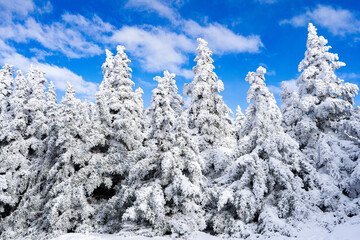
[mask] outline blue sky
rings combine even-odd
[[[132,62],[130,66],[133,70],[133,79],[137,87],[143,88],[145,106],[149,106],[152,90],[156,85],[152,78],[166,70],[177,74],[176,80],[181,93],[184,83],[191,82],[197,43],[196,38],[201,37],[209,42],[209,47],[213,52],[215,71],[224,84],[226,89],[221,93],[226,103],[234,110],[238,104],[244,109],[247,105],[245,96],[250,85],[244,80],[248,71],[255,71],[259,64],[267,68],[266,83],[279,101],[280,82],[289,80],[294,86],[294,81],[299,75],[297,68],[306,51],[307,23],[312,22],[318,29],[318,34],[328,39],[332,49],[347,65],[337,71],[338,76],[349,82],[360,84],[360,4],[356,0],[330,1],[286,0],[200,0],[196,1],[184,0],[135,0],[113,1],[98,0],[76,1],[63,0],[53,1],[27,0],[0,0],[0,64],[8,63],[13,65],[15,69],[28,70],[30,64],[38,65],[46,74],[47,80],[54,81],[60,99],[63,94],[68,80],[73,85],[79,98],[94,99],[93,95],[102,79],[101,66],[105,58],[105,47],[115,53],[116,45],[120,44],[125,45],[127,53]],[[356,96],[356,105],[360,104],[360,98]]]

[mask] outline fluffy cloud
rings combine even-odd
[[[103,48],[114,48],[118,44],[124,44],[132,58],[140,63],[140,67],[148,72],[157,72],[168,70],[189,79],[193,77],[192,69],[185,69],[184,65],[188,62],[188,54],[196,51],[196,38],[201,36],[209,42],[209,47],[217,54],[248,52],[258,52],[263,45],[258,35],[243,36],[232,31],[225,26],[217,23],[209,23],[205,25],[201,25],[191,20],[182,19],[175,6],[181,6],[181,1],[143,0],[131,0],[126,3],[125,7],[143,11],[151,11],[156,13],[161,17],[169,19],[173,24],[167,28],[152,26],[123,26],[117,27],[104,21],[96,15],[90,18],[77,14],[66,13],[61,16],[61,20],[48,23],[42,23],[32,17],[31,13],[36,12],[41,14],[52,11],[52,6],[50,2],[44,2],[42,6],[35,6],[33,0],[12,0],[11,4],[7,1],[0,0],[0,6],[3,10],[0,16],[4,16],[5,20],[0,23],[0,49],[4,49],[0,56],[0,62],[15,64],[17,68],[27,70],[30,64],[38,65],[46,73],[48,78],[53,81],[59,90],[66,90],[66,80],[71,83],[80,94],[92,96],[98,85],[86,81],[80,76],[63,67],[42,63],[46,57],[55,53],[63,54],[69,58],[83,58],[103,54]],[[35,57],[30,58],[20,54],[8,44],[13,43],[28,43],[32,41],[38,42],[41,46],[29,49]],[[16,15],[17,19],[11,18]]]
[[[0,19],[3,21],[11,21],[12,17],[15,15],[19,17],[24,17],[28,15],[28,13],[33,11],[35,7],[34,1],[30,0],[0,0]]]
[[[87,40],[85,36],[79,31],[68,27],[63,23],[56,22],[49,25],[45,25],[38,22],[33,18],[29,17],[24,23],[13,23],[0,26],[0,38],[4,40],[12,40],[16,42],[27,42],[31,40],[34,40],[38,42],[44,47],[51,50],[60,52],[71,58],[77,58],[97,55],[103,52],[101,48],[96,44]]]
[[[130,54],[138,59],[144,69],[149,72],[155,72],[162,71],[166,69],[177,74],[188,78],[192,76],[192,72],[190,70],[182,69],[181,66],[189,60],[184,53],[193,52],[196,47],[193,41],[184,35],[168,31],[161,28],[151,27],[145,29],[138,27],[132,27],[126,26],[114,32],[113,36],[109,40],[113,43],[120,43],[125,45]]]
[[[16,50],[0,40],[0,62],[2,65],[8,63],[14,66],[15,69],[19,69],[25,72],[29,69],[31,63],[32,64],[38,67],[45,72],[45,76],[49,81],[53,81],[55,85],[58,90],[65,91],[67,86],[66,81],[70,82],[73,86],[77,93],[84,97],[88,99],[94,99],[94,94],[99,86],[94,83],[85,81],[82,77],[74,73],[70,70],[64,67],[60,67],[52,64],[42,63],[34,58],[28,58],[16,52]]]
[[[83,34],[84,36],[91,37],[92,40],[95,40],[99,42],[104,42],[104,38],[105,38],[112,34],[112,33],[115,29],[116,28],[112,25],[103,21],[102,19],[95,15],[91,18],[93,19],[88,19],[83,16],[78,14],[76,15],[66,13],[62,15],[62,19],[65,24],[64,28],[65,27],[66,27]]]
[[[164,2],[157,0],[129,0],[125,6],[125,7],[138,9],[142,11],[151,11],[155,12],[160,16],[166,18],[172,22],[172,23],[176,23],[178,22],[180,17],[177,11],[164,3]]]
[[[235,33],[230,30],[224,26],[216,23],[212,24],[209,24],[205,26],[201,26],[197,23],[191,20],[185,22],[183,29],[184,32],[193,37],[201,36],[202,37],[209,42],[209,46],[215,54],[219,54],[232,53],[251,52],[249,53],[259,52],[259,50],[263,45],[260,39],[260,37],[255,35],[247,36],[246,37]]]
[[[281,25],[285,24],[289,24],[295,27],[299,27],[306,26],[308,22],[312,22],[316,25],[318,25],[328,29],[332,34],[337,35],[342,35],[360,32],[360,21],[356,17],[353,12],[345,9],[338,8],[334,8],[330,6],[318,5],[315,9],[306,11],[305,13],[294,17],[293,18],[284,20],[280,22]]]

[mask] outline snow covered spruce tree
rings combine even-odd
[[[101,183],[101,177],[96,169],[99,159],[94,156],[90,150],[94,145],[99,145],[98,141],[104,141],[104,138],[99,135],[94,134],[93,129],[96,129],[90,121],[87,115],[87,107],[75,97],[75,92],[70,84],[63,99],[57,116],[56,125],[52,125],[55,136],[49,137],[49,143],[53,143],[52,152],[45,155],[47,160],[43,162],[43,167],[47,174],[40,174],[37,184],[33,187],[35,195],[31,197],[36,199],[40,206],[37,210],[43,213],[31,222],[27,221],[30,225],[27,230],[37,230],[33,232],[20,231],[20,235],[31,234],[49,233],[54,234],[68,232],[81,232],[92,229],[93,225],[92,218],[94,214],[94,208],[90,197],[93,192]],[[48,95],[49,100],[55,95],[51,86]]]
[[[240,135],[241,139],[234,155],[234,162],[224,170],[223,176],[216,180],[219,193],[218,212],[213,218],[213,227],[216,232],[241,237],[245,237],[253,232],[265,234],[273,234],[277,232],[286,235],[296,235],[296,229],[291,220],[300,220],[305,218],[310,211],[315,211],[316,197],[317,190],[314,186],[315,171],[305,157],[299,150],[297,142],[285,133],[281,125],[281,114],[274,97],[269,91],[264,83],[266,70],[260,66],[256,72],[249,72],[245,80],[251,84],[247,99],[250,104],[246,111],[246,118]]]
[[[0,71],[0,219],[9,214],[10,208],[14,206],[17,201],[17,198],[11,190],[10,190],[8,185],[11,180],[12,173],[8,172],[10,167],[8,162],[5,163],[7,157],[5,147],[10,142],[9,135],[9,121],[11,120],[10,105],[10,97],[13,91],[13,74],[11,66],[5,65]]]
[[[57,100],[53,84],[51,83],[49,87],[49,91],[46,98],[46,106],[44,107],[45,121],[45,129],[44,131],[47,137],[41,141],[45,150],[36,158],[28,159],[31,161],[29,169],[30,174],[29,181],[27,185],[27,190],[22,195],[21,199],[12,213],[2,224],[6,230],[1,237],[10,238],[10,239],[31,234],[36,234],[38,229],[34,224],[38,219],[42,217],[43,203],[43,194],[42,190],[44,186],[44,179],[47,176],[51,159],[47,156],[50,151],[51,155],[55,154],[56,150],[54,141],[49,141],[49,138],[53,139],[55,134],[53,128],[55,120],[58,116],[57,113]],[[11,124],[11,137],[21,142],[22,134],[26,132],[27,122],[28,118],[26,109],[23,107],[28,103],[29,94],[33,91],[30,86],[28,79],[25,79],[21,71],[17,71],[17,75],[15,79],[15,89],[12,98],[13,111],[14,115]],[[18,155],[18,157],[25,157],[27,156]]]
[[[15,80],[15,90],[13,95],[9,98],[12,106],[9,111],[8,123],[8,128],[4,128],[7,132],[7,142],[1,148],[1,158],[0,165],[1,172],[5,172],[7,184],[5,192],[10,193],[13,199],[12,207],[12,211],[14,210],[21,199],[21,197],[27,190],[36,174],[29,174],[36,170],[30,168],[36,168],[37,161],[42,157],[44,150],[43,140],[46,136],[46,129],[44,113],[44,109],[45,103],[44,99],[45,95],[45,89],[44,84],[46,80],[43,73],[38,69],[31,66],[26,80],[20,71],[17,72],[17,76]]]
[[[241,130],[243,126],[245,119],[245,115],[243,114],[241,109],[239,105],[238,104],[236,111],[236,116],[234,126],[235,130],[235,134],[237,141],[239,141],[241,132]]]
[[[350,184],[351,180],[351,174],[359,161],[360,151],[358,142],[351,141],[338,127],[338,122],[349,117],[351,109],[354,103],[353,99],[359,88],[355,84],[346,83],[337,77],[334,71],[346,64],[337,60],[339,55],[329,52],[330,46],[327,46],[327,40],[323,37],[317,35],[317,30],[310,22],[308,29],[307,49],[305,53],[305,57],[299,64],[300,77],[297,79],[298,93],[293,93],[285,88],[282,94],[284,119],[284,125],[289,134],[295,138],[300,144],[300,149],[306,154],[318,171],[322,173],[324,197],[323,208],[334,209],[344,205],[347,213],[353,215],[357,208],[344,203],[339,205],[339,199],[343,199],[342,191],[348,196],[355,197],[360,191],[358,184],[354,185]]]
[[[13,81],[14,81],[13,77],[13,73],[12,66],[8,65],[4,65],[2,69],[0,71],[0,102],[1,100],[0,112],[5,114],[9,109],[9,105],[10,95],[12,94],[13,88]]]
[[[130,171],[124,191],[124,198],[123,202],[129,204],[123,217],[126,226],[137,226],[143,234],[163,234],[167,233],[184,234],[205,228],[204,213],[201,206],[203,195],[204,178],[202,174],[203,164],[196,142],[194,142],[188,129],[187,122],[181,114],[182,98],[177,93],[177,89],[174,78],[176,74],[171,74],[165,71],[163,78],[159,77],[154,78],[158,83],[158,87],[154,89],[150,107],[151,127],[147,144],[153,153],[137,162]],[[143,228],[151,228],[144,232]]]
[[[44,73],[40,70],[31,66],[26,79],[19,70],[15,79],[15,85],[14,94],[10,97],[11,107],[11,119],[8,130],[8,144],[2,147],[1,152],[1,158],[5,158],[0,163],[1,167],[5,168],[7,172],[7,192],[12,195],[14,202],[7,215],[10,215],[2,221],[2,238],[14,238],[19,234],[25,234],[31,230],[27,228],[32,220],[37,219],[40,215],[37,191],[35,190],[39,180],[39,176],[46,167],[43,165],[46,148],[45,140],[47,137],[48,131],[47,122],[45,114],[46,110],[45,93],[45,82]]]
[[[143,91],[139,88],[134,93],[133,88],[134,83],[131,79],[131,68],[127,66],[130,62],[124,50],[125,46],[118,46],[116,56],[113,56],[111,52],[106,49],[106,61],[102,66],[104,78],[96,95],[96,100],[99,119],[106,138],[106,144],[100,148],[93,149],[93,152],[105,153],[105,157],[99,166],[103,176],[110,181],[102,186],[94,192],[98,198],[110,199],[103,207],[104,209],[97,218],[103,227],[98,231],[111,232],[118,231],[120,220],[124,210],[120,208],[121,194],[121,185],[131,166],[137,159],[140,159],[147,155],[147,149],[143,149],[144,133],[144,123],[142,95]]]
[[[211,57],[212,53],[209,49],[205,40],[198,38],[199,47],[197,48],[198,54],[195,60],[197,63],[193,70],[195,76],[193,80],[190,84],[185,84],[183,92],[185,96],[191,96],[191,101],[186,111],[188,116],[189,126],[193,135],[199,143],[200,149],[205,159],[206,169],[208,175],[212,175],[224,168],[228,160],[227,156],[223,153],[229,153],[231,148],[235,146],[235,138],[233,135],[233,127],[229,114],[232,114],[231,110],[227,107],[219,93],[224,90],[223,82],[219,80],[214,70],[213,60]]]

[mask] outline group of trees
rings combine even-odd
[[[0,238],[36,237],[69,232],[99,232],[103,233],[130,232],[147,235],[182,234],[202,230],[218,234],[246,237],[253,233],[295,235],[299,223],[305,219],[330,213],[339,221],[358,214],[360,209],[360,109],[354,107],[353,99],[358,90],[356,85],[344,82],[335,75],[334,71],[345,64],[339,61],[337,54],[330,53],[326,38],[318,37],[315,26],[309,24],[306,54],[299,66],[300,76],[297,81],[298,91],[292,91],[283,83],[281,111],[265,84],[265,69],[260,67],[254,72],[249,72],[246,78],[250,85],[247,99],[249,103],[245,116],[238,107],[235,119],[219,93],[225,88],[215,73],[210,51],[205,40],[199,38],[193,82],[184,86],[184,94],[192,99],[186,108],[175,82],[175,75],[165,71],[163,77],[154,77],[159,84],[153,91],[150,108],[144,110],[141,88],[133,90],[130,63],[123,46],[118,46],[116,56],[106,50],[106,62],[102,66],[104,78],[96,95],[96,104],[77,99],[70,83],[63,99],[58,105],[53,82],[49,84],[46,92],[44,72],[32,66],[26,76],[18,70],[14,79],[12,67],[6,64],[0,71]]]

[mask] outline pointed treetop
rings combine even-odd
[[[4,65],[2,70],[3,74],[12,74],[13,70],[12,69],[13,66],[8,64],[6,64]]]
[[[176,75],[177,74],[171,73],[166,70],[166,71],[163,72],[164,77],[157,76],[152,79],[156,81],[160,84],[164,84],[166,83],[171,84],[175,84],[175,80],[174,79]]]
[[[67,81],[66,84],[67,82],[67,89],[73,89],[73,87],[70,82]]]
[[[198,41],[199,45],[206,47],[208,43],[208,42],[201,38],[197,38],[197,43]]]
[[[240,106],[238,105],[237,104],[236,115],[237,117],[244,116],[244,114],[243,114]]]
[[[265,82],[265,79],[264,74],[266,73],[266,69],[263,67],[261,66],[257,68],[256,72],[249,72],[247,75],[245,80],[249,82],[251,84],[256,84],[265,85],[264,80]]]
[[[123,47],[125,46],[119,45],[117,47],[117,53],[116,57],[121,59],[119,60],[126,63],[130,63],[131,61],[128,57],[126,53],[125,54],[125,49],[127,48]],[[132,71],[128,66],[126,66],[127,70]]]
[[[66,97],[68,94],[68,97],[75,97],[75,91],[72,85],[68,82],[67,83],[68,86],[65,94]]]
[[[57,99],[55,87],[52,81],[51,81],[49,85],[48,91],[47,94],[46,99],[48,103],[57,103]]]
[[[106,58],[110,58],[114,55],[113,54],[110,50],[106,49],[105,50],[106,54]]]
[[[126,48],[124,48],[126,47],[122,45],[118,45],[117,48],[116,47],[118,53],[125,53]]]
[[[15,83],[14,96],[16,96],[18,98],[25,98],[28,93],[29,89],[29,85],[27,80],[21,70],[17,70],[16,72]]]
[[[21,70],[17,70],[16,72],[16,76],[19,77],[23,77],[24,75],[22,71]]]
[[[175,73],[169,73],[167,70],[163,72],[165,78],[172,79],[174,79],[176,75]]]
[[[138,96],[142,96],[144,92],[142,88],[140,87],[138,87],[135,91],[135,92]]]
[[[311,23],[309,23],[308,26],[308,30],[309,34],[312,33],[310,34],[317,35],[317,28]]]

